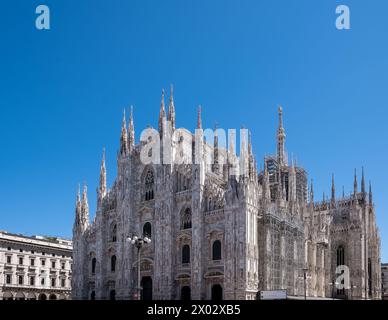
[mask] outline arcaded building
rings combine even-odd
[[[32,237],[0,231],[0,299],[9,300],[64,300],[71,299],[72,255],[72,241],[55,237],[32,236]]]

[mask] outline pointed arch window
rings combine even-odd
[[[182,264],[185,264],[190,263],[190,246],[188,245],[184,245],[182,248]]]
[[[345,265],[345,251],[343,246],[342,245],[338,247],[336,253],[336,259],[337,267]],[[340,296],[344,296],[345,292],[345,290],[343,289],[337,289],[337,296],[342,297]],[[342,280],[342,284],[344,284],[344,280]]]
[[[143,237],[146,237],[151,238],[152,234],[152,227],[150,222],[146,222],[143,226]]]
[[[212,249],[212,260],[221,260],[222,255],[221,254],[221,241],[217,240],[213,242]]]
[[[144,197],[145,201],[148,201],[154,199],[154,175],[152,170],[148,170],[148,171],[145,177],[145,193]]]
[[[192,225],[192,215],[191,210],[192,209],[188,208],[182,213],[181,220],[181,229],[191,229]]]
[[[337,266],[341,266],[345,264],[345,258],[344,253],[345,255],[344,248],[343,246],[339,246],[337,249]]]
[[[92,274],[94,274],[96,270],[96,260],[95,256],[92,260],[91,264],[92,266]]]
[[[371,258],[368,258],[368,293],[371,298],[372,294],[372,283],[373,285],[372,278],[372,263]]]
[[[112,242],[116,242],[117,240],[117,226],[115,223],[112,228],[111,235],[111,240]]]
[[[111,272],[115,272],[116,266],[116,257],[114,254],[111,258]]]

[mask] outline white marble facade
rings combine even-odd
[[[161,164],[144,164],[140,157],[145,141],[135,145],[133,117],[131,113],[128,129],[124,116],[117,159],[118,175],[112,187],[108,189],[106,183],[106,170],[104,157],[101,166],[97,209],[94,221],[90,222],[86,186],[82,196],[78,193],[76,205],[76,218],[73,230],[74,260],[72,291],[74,299],[133,299],[136,293],[137,281],[136,249],[125,239],[129,236],[147,234],[153,241],[141,249],[140,258],[141,263],[142,295],[143,299],[256,299],[257,291],[286,289],[289,296],[300,296],[304,295],[304,272],[306,272],[307,296],[358,299],[377,299],[381,297],[380,240],[376,222],[371,190],[366,191],[363,172],[360,191],[354,176],[354,192],[337,200],[333,181],[331,198],[315,201],[312,183],[308,193],[307,171],[293,163],[289,163],[285,149],[285,131],[283,125],[283,111],[279,107],[279,125],[277,133],[277,154],[264,158],[264,168],[258,171],[250,140],[246,148],[241,148],[240,157],[246,165],[246,174],[235,175],[236,166],[235,146],[229,144],[228,152],[218,144],[218,134],[214,135],[214,143],[207,143],[200,139],[193,141],[194,134],[183,128],[176,135],[174,98],[171,91],[168,114],[165,109],[163,92],[160,109],[158,133],[171,149],[173,161]],[[337,264],[349,267],[351,287],[346,289],[333,288]],[[191,151],[194,164],[179,164],[174,162],[182,151]],[[202,130],[200,110],[196,133]]]

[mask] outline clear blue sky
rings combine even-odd
[[[148,124],[157,125],[161,89],[174,84],[178,126],[194,129],[196,121],[196,106],[202,103],[204,127],[212,127],[216,121],[222,128],[239,128],[243,125],[251,129],[254,151],[258,159],[275,151],[276,109],[278,104],[283,105],[287,138],[286,146],[314,178],[316,194],[330,193],[331,175],[334,171],[338,195],[344,184],[347,194],[353,189],[353,169],[364,166],[368,181],[372,180],[378,220],[382,241],[382,261],[388,260],[387,138],[388,30],[388,1],[285,0],[281,1],[229,1],[225,0],[199,1],[135,1],[15,0],[3,3],[0,21],[0,120],[1,151],[0,162],[0,229],[27,234],[45,234],[71,237],[77,183],[85,181],[89,187],[89,202],[94,216],[96,192],[102,148],[106,145],[107,155],[108,184],[112,184],[116,171],[116,161],[123,108],[133,104],[137,134]],[[41,3],[49,5],[51,12],[51,31],[38,31],[35,27],[35,7]],[[335,27],[335,9],[338,4],[348,4],[351,11],[351,31],[338,31]]]

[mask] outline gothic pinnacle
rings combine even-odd
[[[214,135],[214,139],[213,150],[214,154],[213,165],[213,171],[216,173],[220,172],[219,171],[219,155],[218,138],[218,134],[217,123],[215,124]]]
[[[102,198],[105,196],[106,192],[106,174],[105,155],[105,148],[103,148],[103,152],[101,164],[100,173],[100,178],[99,193],[99,197]]]
[[[82,198],[81,203],[81,221],[83,225],[88,224],[89,222],[89,209],[87,195],[87,187],[85,183],[83,190]]]
[[[363,194],[364,196],[366,192],[365,184],[364,169],[362,166],[362,174],[361,187],[361,191]]]
[[[357,176],[357,172],[355,168],[354,173],[354,196],[356,196],[358,191],[358,187]]]
[[[80,184],[78,184],[78,188],[76,200],[76,223],[77,225],[80,221],[81,209],[81,201],[80,188]]]
[[[128,152],[127,133],[126,126],[126,119],[125,110],[124,108],[123,114],[122,127],[121,131],[120,144],[120,154],[122,155],[126,155]]]
[[[310,194],[310,203],[313,204],[314,200],[314,192],[313,183],[313,179],[311,179]]]
[[[284,128],[283,127],[283,110],[281,106],[279,106],[278,111],[279,120],[279,124],[277,136],[277,154],[278,158],[279,166],[283,166],[285,161],[285,137],[286,137]]]
[[[171,83],[170,88],[170,98],[169,105],[168,116],[168,120],[170,123],[172,130],[175,130],[175,109],[174,105],[173,90],[173,86]]]
[[[133,107],[131,104],[130,113],[130,118],[128,128],[128,148],[130,152],[132,151],[135,145],[135,134],[134,129],[133,112]]]
[[[162,89],[161,102],[159,115],[158,126],[160,136],[162,137],[164,133],[164,130],[166,122],[166,118],[165,105],[164,98],[165,92],[164,94],[164,89]]]

